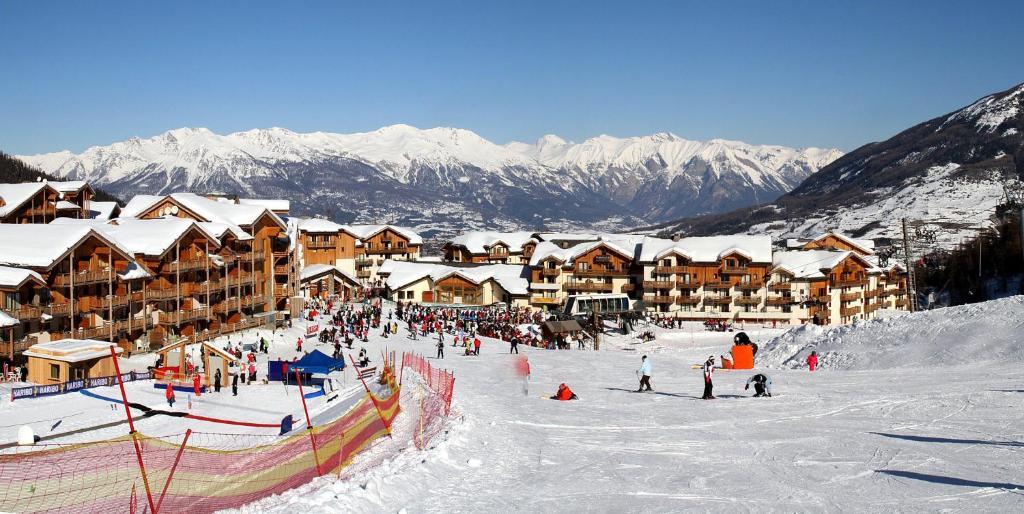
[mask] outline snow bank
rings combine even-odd
[[[975,363],[1024,362],[1024,295],[987,302],[940,309],[837,327],[804,326],[790,330],[766,343],[758,355],[758,363],[768,367],[797,368],[802,367],[811,351],[817,351],[823,368],[856,370],[948,366]]]

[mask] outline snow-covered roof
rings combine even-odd
[[[120,218],[113,220],[84,220],[61,218],[54,220],[49,226],[57,225],[68,226],[78,225],[92,227],[126,249],[129,256],[142,255],[160,257],[173,247],[175,243],[190,230],[197,229],[210,240],[213,248],[219,247],[219,237],[205,229],[198,223],[190,219],[170,217],[152,219]]]
[[[114,212],[119,205],[115,202],[90,201],[89,208],[90,206],[90,218],[94,219],[103,220],[112,219]]]
[[[499,243],[503,243],[508,247],[510,252],[522,252],[524,246],[529,242],[537,243],[538,241],[531,232],[503,232],[475,231],[462,234],[450,240],[450,245],[462,247],[472,254],[476,255],[488,253],[488,249]]]
[[[639,258],[639,262],[651,262],[672,254],[684,256],[692,262],[717,262],[728,255],[734,253],[742,255],[754,262],[761,263],[772,263],[772,242],[770,236],[762,235],[723,235],[725,236],[689,237],[677,241],[648,237],[644,238]]]
[[[4,328],[16,326],[20,324],[19,320],[15,318],[10,316],[2,311],[0,311],[0,328]]]
[[[635,251],[633,247],[624,247],[620,242],[604,240],[598,240],[574,245],[564,249],[549,241],[540,242],[531,255],[530,266],[538,266],[541,262],[552,258],[564,265],[572,264],[574,259],[583,255],[596,248],[603,246],[630,259],[634,259]]]
[[[250,234],[237,225],[213,222],[199,222],[198,225],[207,232],[220,240],[225,234],[230,232],[237,240],[243,241],[255,239]]]
[[[55,203],[56,210],[80,210],[81,208],[80,206],[69,201],[65,200],[60,200]]]
[[[20,267],[49,268],[87,237],[94,236],[108,244],[127,258],[131,259],[131,252],[117,241],[97,230],[87,223],[93,220],[81,220],[65,218],[59,218],[49,224],[0,224],[0,259],[0,264]]]
[[[147,269],[134,260],[133,260],[128,263],[126,270],[122,273],[118,273],[119,278],[122,280],[133,280],[146,278],[150,278],[152,275]]]
[[[26,356],[43,358],[65,362],[78,362],[100,358],[109,357],[111,347],[115,348],[115,353],[119,354],[124,351],[118,346],[110,342],[86,339],[62,339],[33,345],[22,354]]]
[[[61,193],[68,193],[77,192],[90,185],[85,181],[47,181],[46,183],[52,187],[57,191]]]
[[[0,266],[0,288],[17,289],[24,285],[28,281],[34,281],[41,285],[45,284],[44,279],[36,272],[28,269],[6,266]]]
[[[807,240],[803,240],[794,238],[787,238],[784,244],[786,249],[796,250],[804,247],[808,242]]]
[[[534,235],[542,241],[575,241],[579,242],[594,241],[600,238],[599,234],[565,233],[548,232],[544,233],[537,233]]]
[[[834,237],[859,250],[861,254],[865,254],[869,255],[874,253],[874,249],[875,245],[873,240],[865,239],[857,239],[849,237],[841,233],[834,231],[830,231],[810,241],[810,243],[818,242],[830,236]]]
[[[251,205],[264,207],[275,212],[286,212],[290,211],[290,201],[285,199],[261,199],[241,198],[237,201],[243,205]]]
[[[783,251],[775,252],[773,259],[773,270],[781,270],[787,272],[797,279],[815,279],[826,278],[827,274],[822,270],[830,270],[854,253],[849,251],[829,250],[796,250],[794,251]]]
[[[253,225],[261,216],[268,215],[282,227],[286,227],[284,221],[276,214],[266,207],[258,205],[237,204],[229,201],[220,201],[212,199],[193,193],[174,193],[168,196],[175,202],[202,219],[197,221],[209,221],[244,226]],[[138,217],[168,197],[160,195],[137,195],[131,199],[122,210],[122,215],[126,217]]]
[[[392,260],[388,259],[380,267],[378,273],[387,274],[386,285],[393,290],[398,289],[427,278],[435,282],[453,276],[459,276],[475,284],[479,284],[492,279],[508,293],[514,295],[527,295],[529,283],[526,269],[522,266],[497,264],[469,267],[457,267],[440,264]]]
[[[25,183],[10,183],[0,184],[0,198],[2,205],[0,208],[0,216],[6,216],[13,212],[48,186],[46,182],[27,182]]]
[[[419,245],[423,244],[422,237],[412,229],[385,224],[383,225],[343,225],[342,229],[360,239],[365,240],[387,229],[390,229],[408,239],[410,245]]]
[[[299,231],[310,233],[337,233],[343,230],[344,226],[323,218],[297,218],[293,217],[289,220],[296,220]]]
[[[351,282],[355,284],[359,284],[359,279],[348,272],[336,266],[324,264],[312,264],[314,265],[305,266],[300,273],[300,280],[305,281],[328,272],[335,272],[343,276]]]

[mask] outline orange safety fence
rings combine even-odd
[[[237,507],[308,483],[319,475],[351,476],[345,472],[361,452],[388,434],[400,410],[401,387],[391,367],[382,377],[383,382],[376,395],[368,391],[338,418],[323,425],[284,436],[190,432],[171,436],[152,437],[137,433],[101,441],[76,444],[48,444],[16,448],[0,455],[0,512],[154,512],[149,506],[150,496],[157,512],[208,512]],[[416,433],[416,445],[421,448],[437,425],[443,425],[454,381],[452,374],[431,368],[427,363],[412,365],[423,357],[406,355],[406,365],[422,377],[422,392],[420,420],[406,421],[430,429]],[[141,473],[134,442],[140,444],[145,473]],[[144,479],[152,493],[147,496]]]
[[[420,379],[425,386],[425,394],[419,398],[420,416],[414,439],[417,448],[422,449],[444,429],[446,420],[450,412],[455,380],[454,374],[449,371],[433,367],[427,359],[420,355],[408,352],[402,355],[402,375],[407,368],[419,375]]]

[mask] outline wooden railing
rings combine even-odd
[[[658,296],[645,296],[644,300],[654,304],[670,304],[674,302],[673,296]]]
[[[356,273],[357,278],[370,278],[371,276],[371,271],[369,270],[358,270]]]
[[[702,282],[698,280],[692,280],[688,282],[680,280],[676,282],[677,287],[682,290],[696,289],[702,287]]]
[[[705,295],[703,299],[705,304],[729,304],[733,301],[731,296],[715,295]]]
[[[840,316],[845,317],[853,316],[862,312],[861,308],[858,305],[853,307],[840,307]]]
[[[8,311],[3,311],[20,321],[39,319],[43,312],[41,307],[33,306],[20,306],[19,308]]]
[[[643,281],[643,286],[645,290],[654,289],[671,289],[675,287],[675,282],[666,280],[667,281],[661,281],[655,280],[653,281]]]
[[[683,305],[697,305],[700,301],[700,297],[695,295],[681,295],[676,298],[676,303]]]
[[[365,250],[366,254],[377,255],[383,255],[402,254],[411,253],[411,250],[407,247],[403,248],[373,248]]]
[[[792,289],[792,283],[788,282],[777,282],[770,285],[769,288],[773,291],[788,291]]]
[[[71,313],[71,302],[64,302],[66,303],[54,304],[49,305],[51,306],[44,307],[44,312],[52,316],[69,316]]]
[[[620,289],[620,291],[624,293],[628,293],[636,290],[636,288],[635,284],[629,283],[625,284],[623,284]]]
[[[102,298],[101,305],[104,309],[108,309],[112,307],[120,307],[127,306],[129,302],[129,298],[126,294],[124,295],[114,295],[112,296],[108,295]]]
[[[861,293],[844,293],[840,295],[840,301],[843,302],[855,301],[861,298]]]
[[[554,277],[560,275],[561,271],[558,267],[553,269],[549,268],[545,268],[541,271],[542,276],[549,277]]]
[[[736,266],[734,267],[726,266],[721,269],[720,273],[729,274],[745,274],[749,273],[749,267],[745,266]]]
[[[668,274],[689,273],[689,266],[655,266],[655,274]]]
[[[107,282],[112,279],[109,271],[105,270],[89,270],[87,271],[77,272],[72,274],[66,273],[58,274],[54,276],[54,285],[61,286],[69,286],[73,282],[75,286]],[[115,276],[112,280],[116,280]]]
[[[750,282],[746,283],[742,282],[734,286],[741,290],[758,290],[764,287],[764,284],[761,282]]]
[[[728,289],[732,287],[731,283],[727,281],[718,281],[714,282],[708,282],[704,283],[705,289]]]
[[[736,303],[739,305],[759,305],[761,302],[761,296],[740,296],[736,298]]]
[[[539,296],[541,297],[531,297],[530,303],[534,304],[547,305],[555,305],[560,304],[560,300],[557,298]]]
[[[193,259],[170,262],[166,268],[168,273],[183,272],[201,269],[206,269],[209,260],[205,259]]]
[[[779,306],[790,305],[798,303],[795,298],[782,296],[783,297],[769,297],[766,303],[770,306]]]
[[[147,300],[163,300],[177,297],[177,289],[173,287],[166,288],[152,289],[147,290],[145,295]]]
[[[628,276],[630,272],[622,270],[617,270],[598,268],[597,269],[591,268],[592,269],[583,270],[575,269],[573,272],[574,275],[580,277],[591,277]]]
[[[613,292],[613,284],[609,283],[593,282],[589,283],[583,282],[572,282],[563,284],[563,290],[568,291],[600,292]]]
[[[867,285],[867,280],[861,279],[859,280],[849,280],[833,281],[831,286],[835,288],[856,287],[862,287]]]

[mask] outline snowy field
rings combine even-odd
[[[554,351],[520,347],[533,372],[528,394],[513,370],[516,358],[505,344],[485,338],[481,357],[462,356],[448,345],[446,358],[434,364],[456,371],[455,397],[450,430],[422,452],[384,440],[365,457],[375,462],[355,479],[321,478],[308,485],[239,509],[244,512],[531,512],[817,511],[904,512],[928,511],[1017,512],[1024,510],[1024,462],[1018,456],[1024,444],[1024,296],[830,329],[807,327],[787,332],[754,326],[744,328],[761,347],[757,367],[774,378],[775,398],[754,398],[742,388],[751,371],[719,371],[715,380],[716,401],[701,401],[702,378],[693,365],[728,352],[733,333],[705,333],[695,324],[680,330],[655,330],[658,340],[641,344],[633,337],[608,336],[599,351]],[[250,417],[279,418],[296,397],[264,398],[243,388],[239,400]],[[404,328],[385,341],[373,332],[367,347],[376,364],[381,350],[414,350],[433,357],[433,341],[408,341]],[[652,358],[654,393],[633,393],[641,354]],[[544,399],[564,381],[581,397],[579,401],[561,402]],[[822,369],[811,374],[799,364],[812,349],[820,352]],[[28,401],[16,415],[54,418],[52,406],[30,410]],[[275,344],[275,353],[294,353],[292,331]],[[6,401],[0,407],[6,421],[16,413]],[[141,430],[180,430],[161,424]],[[87,406],[86,398],[73,397],[76,406]]]
[[[658,330],[658,340],[642,344],[620,337],[607,341],[601,352],[522,349],[533,369],[529,394],[524,395],[506,345],[486,340],[479,358],[450,354],[440,364],[456,372],[455,417],[448,436],[426,452],[404,452],[354,481],[323,480],[242,510],[285,512],[524,512],[817,511],[906,512],[925,511],[1020,512],[1024,507],[1024,462],[1018,456],[1024,444],[1024,350],[1024,296],[828,330],[802,329],[769,342],[780,330],[747,330],[760,345],[777,393],[772,399],[751,398],[742,388],[751,371],[719,372],[714,383],[718,400],[701,401],[702,378],[690,365],[727,352],[731,334]],[[635,373],[642,352],[652,357],[654,393],[631,393],[637,384]],[[817,348],[825,369],[811,373],[790,363]],[[547,400],[561,381],[567,383],[582,399],[571,403]],[[389,338],[389,348],[430,351],[429,343]]]

